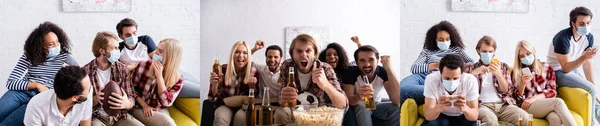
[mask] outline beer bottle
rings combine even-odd
[[[250,86],[248,99],[249,101],[249,102],[246,109],[246,126],[255,126],[256,124],[256,112],[254,110],[254,87],[252,86]]]
[[[273,120],[273,118],[272,120],[273,115],[272,111],[270,107],[270,103],[269,98],[270,98],[269,94],[270,90],[269,87],[265,87],[264,90],[263,95],[264,95],[261,108],[260,107],[259,116],[259,125],[263,126],[264,125],[271,125]]]
[[[368,97],[362,97],[363,102],[364,101],[366,108],[366,110],[375,110],[376,108],[375,99],[374,101],[374,96],[370,98]],[[363,81],[364,81],[366,85],[370,85],[370,83],[368,79],[368,76],[366,75],[364,76],[363,77]]]
[[[295,81],[294,71],[294,67],[289,67],[288,78],[288,82],[287,86],[289,87],[296,88]],[[288,106],[289,107],[295,107],[297,105],[296,100],[291,100],[293,101],[289,101]]]

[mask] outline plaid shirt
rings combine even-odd
[[[208,99],[213,102],[215,103],[214,106],[216,108],[222,105],[224,105],[224,103],[223,99],[224,99],[231,96],[248,96],[249,94],[249,86],[243,82],[246,73],[242,72],[239,72],[236,78],[235,84],[227,85],[224,84],[225,82],[218,84],[218,90],[216,94],[213,94],[212,88],[209,89]],[[255,63],[252,63],[250,73],[249,73],[251,77],[256,77],[257,79],[257,83],[254,90],[255,92],[255,96],[260,90],[258,89],[260,83],[258,79],[259,77],[260,79],[258,72],[257,74],[257,69],[254,64]],[[227,71],[227,65],[229,64],[223,64],[222,66],[222,70],[223,72]],[[211,83],[210,87],[214,86]]]
[[[127,93],[128,99],[132,102],[130,103],[135,104],[135,98],[137,94],[135,93],[133,89],[133,85],[128,75],[128,69],[126,65],[119,62],[116,62],[110,66],[111,70],[110,72],[111,72],[110,80],[115,82]],[[97,60],[95,59],[82,67],[87,71],[87,72],[92,84],[94,88],[93,96],[94,94],[94,96],[99,92],[101,91],[101,85],[103,84],[99,84],[99,79],[97,73],[98,67]],[[127,117],[126,114],[127,114],[127,110],[121,110],[115,117],[116,121],[117,120]],[[98,104],[94,106],[93,107],[93,111],[94,109],[93,116],[95,117],[99,116],[99,111],[101,106],[102,105]]]
[[[551,67],[547,67],[545,76],[538,73],[531,73],[535,75],[534,76],[532,80],[530,82],[531,85],[526,85],[525,87],[524,94],[520,95],[516,92],[520,91],[518,89],[518,85],[514,85],[514,87],[513,87],[515,91],[514,95],[517,100],[517,106],[521,106],[522,102],[527,99],[536,95],[540,94],[544,94],[547,98],[551,98],[555,97],[557,93],[556,88],[556,77],[554,71]],[[520,71],[515,71],[518,72],[522,72]]]
[[[345,94],[336,78],[336,74],[333,69],[329,64],[318,61],[315,61],[313,65],[321,64],[320,65],[320,67],[323,68],[327,79],[336,89],[338,91],[343,94]],[[317,84],[312,81],[312,78],[309,78],[308,85],[306,92],[307,91],[315,95],[319,100],[319,106],[325,105],[326,101],[330,104],[331,102],[324,90],[320,89]],[[288,81],[288,75],[289,67],[292,66],[298,68],[298,67],[291,59],[287,59],[289,60],[284,61],[281,66],[280,79],[282,79],[285,85]],[[304,91],[300,82],[298,75],[299,70],[295,69],[294,75],[295,77],[295,82],[297,90],[300,92]],[[347,103],[345,108],[348,108],[348,102],[345,103]],[[282,88],[286,87],[287,86],[282,86]],[[280,98],[282,97],[277,97]]]
[[[504,76],[506,81],[507,81],[508,91],[505,93],[501,91],[499,85],[497,76],[493,76],[493,80],[494,88],[495,86],[497,92],[496,93],[498,96],[500,98],[506,103],[513,105],[516,103],[515,99],[511,96],[513,96],[513,86],[511,78],[510,69],[510,68],[506,63],[500,62],[500,68],[502,71],[502,75]],[[475,64],[469,65],[465,68],[464,72],[466,73],[470,73],[474,70],[482,66],[484,66],[484,64],[480,62],[476,62]],[[473,75],[478,79],[479,85],[479,93],[481,93],[482,87],[482,79],[486,76],[478,75]]]
[[[149,106],[156,108],[163,109],[167,107],[172,105],[182,88],[184,79],[181,75],[176,83],[171,87],[166,89],[162,94],[158,94],[158,88],[157,83],[154,77],[146,76],[150,71],[151,66],[153,62],[152,60],[148,60],[139,63],[134,69],[131,74],[132,78],[132,82],[135,86],[134,88],[137,93],[137,96],[142,98]]]

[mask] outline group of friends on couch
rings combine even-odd
[[[426,121],[421,125],[476,125],[476,121],[495,123],[502,121],[516,125],[519,119],[528,122],[530,114],[535,118],[545,118],[552,125],[577,125],[563,100],[557,97],[557,87],[571,87],[584,89],[592,96],[594,116],[594,123],[599,117],[598,104],[600,98],[596,97],[592,66],[592,61],[598,50],[594,43],[590,25],[593,16],[590,10],[585,7],[576,7],[569,14],[569,27],[560,31],[555,35],[548,51],[548,60],[545,62],[539,61],[535,46],[524,40],[519,41],[515,49],[512,67],[494,57],[499,53],[511,53],[496,49],[498,44],[491,36],[483,36],[477,43],[475,49],[479,55],[479,60],[475,61],[466,54],[462,39],[454,25],[447,21],[442,21],[434,25],[427,31],[422,51],[410,69],[413,74],[399,81],[395,76],[390,64],[390,56],[381,56],[375,47],[368,45],[363,46],[356,35],[350,39],[358,45],[353,56],[355,61],[350,63],[343,47],[337,43],[331,43],[319,53],[319,45],[311,35],[302,34],[293,39],[288,51],[291,58],[282,61],[283,50],[277,45],[268,46],[265,52],[265,64],[252,62],[251,54],[265,47],[263,40],[258,40],[251,49],[246,41],[239,41],[234,44],[226,64],[222,64],[222,73],[211,72],[208,99],[215,104],[214,125],[220,126],[237,125],[245,125],[245,109],[226,106],[223,99],[234,96],[248,96],[250,87],[257,91],[266,87],[271,88],[269,93],[258,92],[258,98],[267,95],[277,98],[280,105],[298,99],[298,94],[309,92],[316,96],[321,106],[325,105],[347,110],[343,125],[399,125],[399,106],[408,98],[414,99],[418,105],[424,105],[424,114]],[[281,105],[274,113],[274,124],[293,124],[292,108]],[[377,104],[376,110],[366,110],[363,97],[374,98]],[[289,80],[288,73],[289,67],[294,67],[294,87],[285,86]],[[391,101],[382,101],[384,89]],[[363,75],[369,79],[363,80]],[[371,85],[365,84],[368,80]]]
[[[157,47],[151,36],[137,34],[138,26],[134,20],[125,17],[116,26],[117,34],[107,31],[98,32],[92,40],[91,51],[95,58],[88,63],[80,67],[72,57],[72,43],[68,36],[58,25],[51,22],[44,22],[32,31],[26,40],[23,48],[24,53],[19,59],[8,79],[6,85],[8,90],[0,99],[0,125],[18,126],[23,125],[30,126],[53,125],[73,126],[80,125],[86,126],[93,125],[97,126],[110,125],[126,125],[172,126],[176,125],[166,108],[172,105],[182,88],[184,79],[179,72],[180,63],[182,56],[182,47],[179,40],[169,38],[161,40]],[[111,94],[104,94],[104,87],[110,83],[114,83],[121,87]]]

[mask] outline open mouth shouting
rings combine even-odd
[[[362,70],[364,75],[369,75],[373,74],[374,71],[372,67],[363,67],[363,69]]]

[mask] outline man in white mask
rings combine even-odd
[[[463,126],[470,125],[475,125],[479,113],[478,110],[478,96],[479,98],[477,78],[472,75],[467,73],[463,73],[465,63],[464,62],[461,56],[453,54],[448,54],[440,60],[439,72],[435,72],[428,75],[425,80],[424,91],[423,95],[425,96],[424,112],[425,120],[422,125],[427,126],[450,125],[459,125]]]
[[[556,78],[556,82],[559,88],[562,87],[569,87],[582,88],[591,94],[594,105],[593,110],[594,120],[598,120],[600,117],[600,111],[598,111],[600,98],[596,96],[595,85],[593,77],[592,61],[598,50],[597,46],[594,46],[594,39],[591,33],[591,22],[593,15],[589,9],[585,7],[576,7],[569,14],[570,18],[569,23],[570,27],[560,31],[554,37],[548,52],[548,64],[555,70]]]

